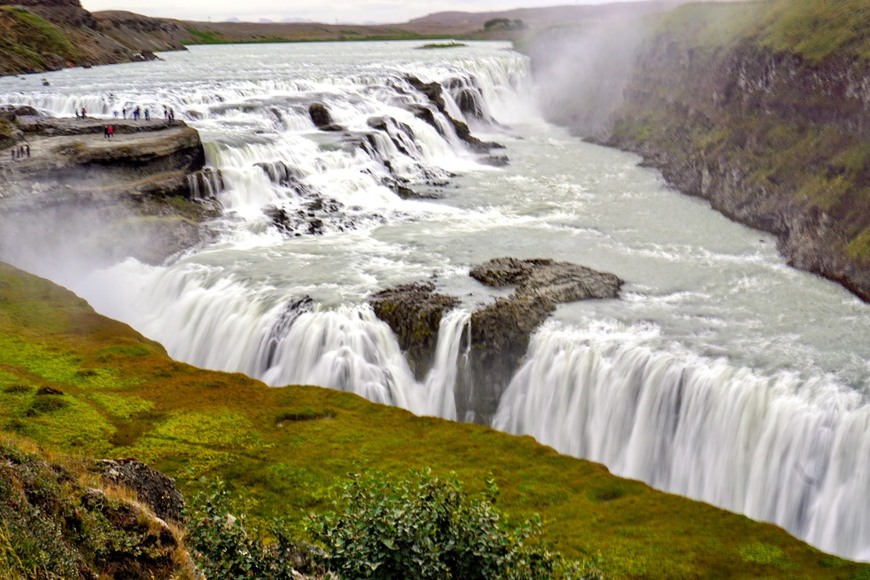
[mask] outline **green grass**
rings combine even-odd
[[[870,3],[864,0],[775,0],[759,26],[758,42],[779,52],[792,52],[816,62],[837,54],[843,54],[870,60]]]
[[[193,41],[189,44],[222,44],[227,42],[220,33],[200,30],[192,26],[188,26],[187,29],[188,33],[193,37]]]
[[[46,58],[55,54],[67,60],[74,60],[80,56],[79,51],[62,28],[50,22],[25,8],[17,6],[0,6],[0,59],[7,61],[7,66],[23,65],[30,68],[43,69],[46,65]],[[5,68],[0,64],[0,69]]]
[[[748,2],[688,4],[677,8],[662,17],[656,32],[668,34],[686,46],[708,48],[721,48],[734,47],[738,42],[748,41],[777,52],[797,54],[810,61],[818,62],[835,55],[845,55],[870,61],[870,3],[863,0],[756,0]]]
[[[690,500],[652,490],[643,483],[612,477],[603,466],[563,456],[527,437],[513,437],[485,427],[414,416],[400,409],[376,405],[350,394],[308,386],[272,388],[240,375],[200,370],[168,359],[163,349],[122,324],[97,316],[83,301],[45,281],[0,264],[0,427],[55,452],[86,457],[136,457],[176,478],[185,494],[200,488],[201,479],[222,479],[244,496],[244,507],[257,519],[281,514],[301,533],[306,515],[328,509],[332,484],[349,474],[369,469],[400,476],[412,468],[431,468],[435,476],[457,477],[473,494],[490,474],[501,488],[499,504],[511,517],[523,518],[539,512],[544,520],[543,537],[568,557],[597,558],[608,577],[673,577],[786,578],[799,574],[815,578],[854,578],[868,568],[828,556],[787,535],[781,529]],[[64,395],[36,395],[38,388],[49,386]],[[39,399],[63,400],[63,404],[35,402]]]

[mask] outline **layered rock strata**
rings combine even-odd
[[[112,120],[114,134],[110,139],[104,134],[109,121],[92,119],[56,119],[33,115],[33,110],[6,110],[7,123],[11,115],[14,134],[0,156],[0,212],[4,226],[4,235],[0,237],[0,247],[7,255],[26,243],[37,245],[51,237],[87,238],[86,253],[96,252],[99,260],[113,260],[133,256],[150,263],[158,263],[175,253],[202,242],[207,234],[200,224],[220,214],[220,205],[215,198],[192,199],[206,171],[204,153],[198,133],[181,122]]]

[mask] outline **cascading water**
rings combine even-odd
[[[212,171],[190,179],[193,195],[219,197],[227,216],[211,225],[217,240],[160,268],[129,260],[103,271],[70,266],[61,273],[30,257],[3,256],[24,267],[59,280],[88,299],[101,312],[127,322],[164,345],[173,357],[202,367],[243,372],[274,385],[305,383],[347,390],[419,413],[457,419],[453,389],[464,366],[471,306],[498,296],[467,278],[469,267],[499,255],[566,260],[613,272],[629,282],[624,300],[565,304],[533,339],[527,359],[502,398],[494,426],[514,433],[528,433],[566,453],[604,462],[615,472],[779,524],[820,547],[853,558],[870,560],[870,376],[870,312],[836,286],[785,267],[770,238],[728,222],[699,202],[668,191],[655,171],[636,167],[636,157],[582,143],[540,120],[530,95],[528,62],[501,43],[475,43],[446,51],[419,51],[413,42],[205,47],[164,55],[166,61],[54,73],[48,88],[35,78],[0,79],[0,102],[26,103],[50,113],[71,116],[76,108],[104,118],[137,105],[159,112],[166,105],[201,132]],[[442,317],[433,367],[424,381],[416,382],[390,329],[365,304],[367,295],[389,286],[433,277],[441,290],[464,298],[463,307]],[[461,140],[448,116],[470,124],[476,136],[505,143],[511,164],[497,168]],[[409,82],[411,76],[443,86],[443,111]],[[338,131],[316,129],[308,109],[316,102],[327,108]]]
[[[690,354],[657,351],[625,341],[624,333],[592,332],[561,328],[551,322],[533,338],[527,363],[518,371],[502,400],[492,426],[511,433],[528,434],[561,451],[607,464],[616,474],[649,482],[653,486],[705,501],[767,521],[775,522],[826,549],[843,548],[866,559],[870,530],[866,509],[843,498],[859,498],[870,483],[870,409],[860,394],[842,391],[823,378],[804,379],[787,372],[764,377],[746,368],[735,368],[726,361],[705,359]],[[837,527],[828,525],[833,511]]]
[[[425,384],[429,400],[428,408],[436,415],[451,420],[457,420],[457,411],[454,396],[458,373],[466,370],[468,344],[464,353],[461,350],[461,342],[470,326],[471,312],[462,309],[458,309],[444,315],[440,324],[434,362],[433,367],[426,379]]]

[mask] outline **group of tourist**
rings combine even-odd
[[[132,120],[137,121],[144,118],[145,121],[151,121],[151,111],[147,108],[143,109],[138,105],[131,111],[129,111]],[[164,106],[163,109],[163,115],[165,120],[169,122],[175,122],[175,114],[172,108]],[[77,107],[75,110],[75,114],[76,118],[88,118],[87,109],[83,107],[80,111]],[[127,119],[128,111],[126,107],[121,109],[121,115],[123,119]],[[113,117],[117,119],[119,115],[117,111],[113,111]]]
[[[16,147],[12,147],[11,152],[11,158],[13,161],[19,159],[30,158],[31,154],[30,145],[25,143]]]
[[[150,121],[152,117],[151,112],[148,108],[143,109],[139,106],[136,106],[136,108],[130,111],[132,120],[139,120],[143,118],[146,121]],[[174,110],[165,106],[164,105],[163,110],[164,119],[171,122],[175,120]],[[127,117],[128,111],[126,108],[122,108],[121,114],[125,120]],[[117,111],[112,114],[117,118],[118,114]]]

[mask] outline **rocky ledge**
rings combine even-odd
[[[90,245],[86,250],[97,252],[98,258],[112,260],[132,256],[150,263],[159,263],[171,255],[202,242],[208,233],[200,224],[219,215],[221,208],[213,194],[220,186],[220,175],[206,167],[203,148],[197,131],[180,121],[153,120],[149,121],[61,118],[46,117],[27,107],[2,107],[0,111],[4,149],[0,158],[0,214],[4,232],[0,244],[39,244],[50,238],[85,233]],[[111,123],[114,135],[108,138],[104,132]]]
[[[458,418],[488,424],[496,411],[500,398],[526,354],[530,337],[555,309],[558,304],[587,299],[617,299],[623,281],[613,274],[600,272],[578,265],[545,259],[520,260],[512,258],[497,258],[471,269],[470,275],[484,285],[496,288],[515,286],[513,294],[476,309],[471,314],[471,329],[460,348],[467,349],[470,338],[470,355],[457,381],[455,395]],[[432,281],[389,288],[371,297],[370,302],[377,316],[391,326],[418,379],[422,380],[431,368],[442,316],[460,303],[457,298],[436,292]]]

